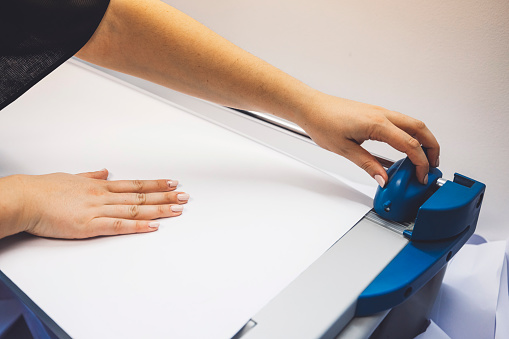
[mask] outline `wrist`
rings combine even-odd
[[[296,83],[286,83],[284,87],[287,89],[283,91],[282,90],[272,102],[274,106],[266,111],[273,114],[292,122],[304,128],[304,126],[312,115],[320,101],[320,97],[324,94],[319,91],[314,89],[295,79],[291,79]]]
[[[291,121],[297,124],[301,127],[305,129],[311,123],[313,119],[317,117],[316,113],[324,103],[327,99],[327,95],[317,90],[311,89],[302,94],[296,102],[296,103],[293,107],[293,115]]]
[[[25,231],[27,226],[23,221],[23,216],[24,204],[23,195],[24,187],[22,175],[14,175],[6,177],[0,178],[0,238],[2,238]]]

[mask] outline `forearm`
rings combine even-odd
[[[112,0],[104,18],[95,34],[77,56],[90,62],[136,76],[182,92],[227,106],[276,114],[292,121],[296,121],[296,116],[303,106],[309,104],[316,92],[301,82],[236,46],[188,16],[160,1],[154,0]]]

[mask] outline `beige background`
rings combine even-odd
[[[507,176],[509,165],[509,138],[507,134],[509,121],[509,0],[483,1],[479,0],[425,1],[389,0],[384,1],[348,0],[337,1],[325,0],[219,0],[211,1],[165,0],[240,46],[309,84],[330,94],[379,105],[425,120],[442,145],[441,168],[447,178],[451,180],[455,171],[487,183],[487,193],[477,231],[491,240],[509,238],[509,225],[504,212],[509,206],[509,180]],[[402,156],[387,148],[369,144],[369,150],[397,159]]]

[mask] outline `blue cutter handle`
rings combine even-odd
[[[388,171],[389,180],[384,188],[379,187],[374,198],[374,208],[378,215],[383,218],[399,222],[403,222],[414,221],[421,206],[436,190],[436,181],[442,177],[442,172],[436,168],[430,168],[428,175],[428,184],[424,185],[418,182],[415,172],[415,167],[408,157],[398,161],[391,166]]]

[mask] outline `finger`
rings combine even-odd
[[[422,149],[419,141],[391,123],[387,123],[383,128],[379,129],[379,134],[377,140],[379,140],[387,143],[391,146],[400,151],[406,153],[412,162],[416,167],[416,175],[419,181],[423,184],[427,184],[429,165],[427,157]]]
[[[124,180],[112,181],[108,183],[108,188],[110,192],[119,193],[144,193],[161,192],[173,190],[177,187],[179,181],[175,180],[161,179],[159,180]]]
[[[372,155],[358,144],[352,141],[347,148],[343,150],[344,156],[353,162],[364,170],[373,178],[374,178],[381,187],[384,187],[388,180],[388,176],[385,170],[380,163],[376,160],[374,156]]]
[[[101,208],[101,216],[113,218],[140,220],[150,220],[154,219],[178,216],[182,214],[183,209],[182,205],[173,204],[171,205],[106,205]]]
[[[107,169],[103,169],[99,171],[90,172],[86,172],[77,174],[79,176],[85,177],[88,178],[105,180],[108,178],[108,174],[109,174]]]
[[[393,124],[402,129],[415,138],[427,149],[427,156],[429,160],[429,164],[434,167],[438,167],[439,163],[440,146],[434,135],[427,127],[424,122],[410,117],[398,112],[389,111],[386,116]]]
[[[116,218],[101,217],[93,219],[90,223],[91,232],[91,236],[112,235],[153,232],[157,230],[160,224],[158,221],[144,220],[131,220]]]
[[[190,195],[182,192],[172,191],[170,192],[144,193],[112,193],[108,195],[106,201],[105,199],[105,204],[112,205],[153,205],[176,204],[184,204],[188,202]]]

